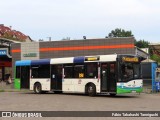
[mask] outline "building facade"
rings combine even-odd
[[[6,39],[4,39],[0,38],[0,81],[3,81],[7,79],[7,77],[11,75],[12,71],[12,58],[10,50],[11,44],[12,42],[13,44],[13,42]]]
[[[134,41],[135,41],[134,37],[128,37],[124,38],[112,38],[92,39],[74,40],[62,41],[52,41],[36,42],[16,43],[12,44],[12,64],[14,67],[15,61],[20,60],[35,60],[39,59],[56,58],[68,57],[85,56],[105,55],[110,54],[129,54],[142,56],[143,58],[147,58],[148,55],[144,52],[134,46]]]

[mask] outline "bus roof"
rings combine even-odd
[[[31,64],[31,60],[23,60],[21,61],[16,61],[15,64],[17,66],[30,66]]]
[[[61,64],[76,63],[82,63],[91,62],[95,62],[99,61],[102,62],[109,61],[107,62],[116,61],[117,55],[118,54],[113,54],[111,55],[104,55],[90,56],[86,56],[74,57],[58,58],[47,59],[31,60],[26,60],[16,61],[15,65],[18,66],[26,66],[35,65],[39,65],[54,64]]]

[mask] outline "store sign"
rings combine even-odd
[[[99,60],[99,57],[87,57],[86,56],[85,61],[95,61]]]
[[[0,67],[4,66],[7,67],[11,67],[12,66],[12,62],[0,61]]]
[[[0,56],[7,55],[7,51],[5,50],[0,50]]]
[[[139,59],[136,57],[124,57],[121,59],[125,62],[139,62]]]
[[[25,53],[27,54],[23,54],[23,57],[37,57],[37,53]]]

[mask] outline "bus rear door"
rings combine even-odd
[[[62,65],[52,65],[51,68],[51,89],[55,90],[62,91]]]

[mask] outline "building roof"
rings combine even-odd
[[[20,41],[21,42],[25,42],[27,38],[28,39],[32,39],[30,37],[26,35],[21,32],[16,30],[12,30],[11,27],[7,27],[2,24],[0,24],[0,38],[11,38],[12,40],[12,38]]]
[[[142,61],[143,63],[148,62],[146,63],[151,62],[157,62],[155,61],[150,59],[147,59]]]
[[[149,46],[153,53],[159,56],[160,56],[160,43],[152,43],[150,44],[149,45]]]

